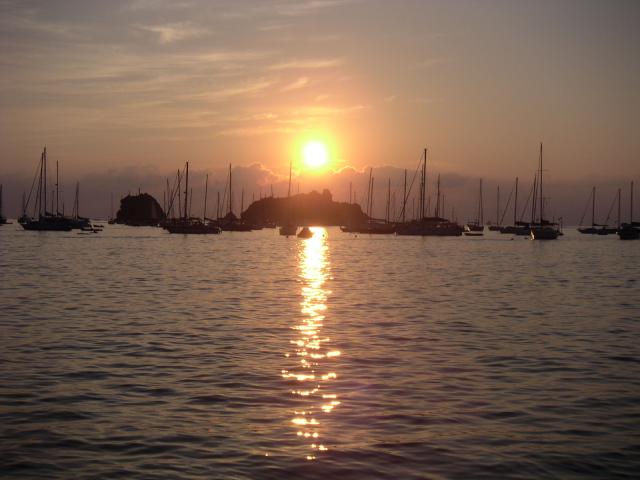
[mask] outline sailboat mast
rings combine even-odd
[[[387,198],[386,215],[386,221],[389,222],[390,218],[389,219],[390,213],[391,193],[390,182],[390,178],[388,178],[388,194]]]
[[[422,206],[420,214],[422,220],[425,216],[426,196],[427,185],[426,187],[426,180],[427,158],[427,148],[424,148],[424,155],[423,174],[422,183],[423,187],[422,192],[422,198],[421,200]]]
[[[189,210],[188,196],[189,190],[189,162],[186,162],[185,172],[185,176],[184,205],[184,219],[186,220],[188,216]]]
[[[543,198],[543,192],[542,185],[543,187],[542,178],[542,169],[543,171],[542,162],[542,141],[540,144],[540,179],[539,183],[540,195],[540,223],[542,227],[543,219],[543,205],[544,207]]]
[[[484,224],[483,217],[483,205],[482,184],[482,179],[480,179],[479,196],[479,225],[483,225]]]
[[[438,174],[437,183],[437,191],[436,210],[436,217],[439,217],[440,215],[440,174]]]
[[[620,217],[621,211],[621,190],[619,187],[618,192],[618,205],[617,222],[617,226],[618,230],[620,229],[621,215]]]
[[[538,176],[537,171],[536,173],[533,184],[533,195],[531,207],[531,223],[532,227],[535,222],[535,217],[537,200],[536,196],[538,191]]]
[[[595,224],[595,201],[596,191],[596,187],[594,186],[592,190],[592,226],[596,225]]]
[[[232,175],[231,164],[229,164],[229,202],[228,200],[229,206],[229,212],[232,213]]]
[[[203,214],[203,221],[206,221],[207,200],[208,194],[208,173],[206,174],[205,187],[205,196]]]
[[[371,190],[372,176],[372,168],[370,168],[370,173],[368,181],[367,198],[367,204],[366,208],[367,216],[369,217],[371,216],[370,209]]]
[[[516,226],[517,218],[517,209],[518,189],[518,177],[516,177],[515,186],[515,192],[514,211],[514,224],[512,225]]]
[[[57,216],[59,213],[59,168],[58,161],[56,161],[56,207],[55,211]]]
[[[500,189],[498,184],[497,189],[497,194],[496,213],[496,225],[499,225],[500,223]]]
[[[39,217],[44,215],[43,210],[43,203],[42,199],[43,193],[44,166],[44,150],[41,156],[40,171],[39,182],[39,186],[37,198],[38,202],[38,213]]]
[[[407,169],[405,169],[404,172],[404,178],[403,195],[403,199],[402,218],[402,222],[405,223],[406,213],[407,191]]]
[[[630,225],[633,225],[633,199],[634,187],[634,183],[635,182],[631,181],[630,186]]]
[[[373,207],[374,181],[375,177],[372,177],[371,180],[370,193],[370,197],[369,216],[372,217],[373,217]]]

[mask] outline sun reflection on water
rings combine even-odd
[[[329,274],[328,248],[325,228],[312,227],[313,237],[300,242],[299,259],[299,275],[302,285],[301,289],[302,299],[299,319],[292,328],[296,333],[296,337],[290,341],[293,350],[284,354],[286,358],[295,359],[295,363],[287,369],[282,371],[282,377],[292,382],[296,386],[289,392],[302,400],[292,414],[291,422],[298,436],[310,450],[304,457],[309,460],[316,460],[318,453],[329,450],[322,442],[322,438],[327,436],[323,428],[323,416],[332,412],[340,403],[337,394],[331,391],[332,382],[338,377],[331,363],[342,353],[331,346],[331,339],[325,336],[322,331],[327,309],[326,299],[330,291],[324,287]],[[299,405],[304,405],[302,411]]]

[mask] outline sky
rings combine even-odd
[[[200,185],[208,172],[214,191],[222,185],[229,162],[238,170],[236,190],[246,189],[247,199],[275,185],[277,195],[286,191],[289,163],[294,163],[294,184],[303,190],[329,188],[337,198],[346,199],[350,180],[361,193],[366,187],[369,167],[373,167],[382,199],[385,179],[391,177],[394,191],[399,188],[404,168],[414,171],[424,147],[428,147],[430,186],[439,172],[460,215],[470,216],[475,207],[479,177],[485,178],[488,205],[499,183],[507,196],[516,175],[529,182],[537,165],[539,142],[544,142],[546,182],[559,216],[577,217],[593,183],[602,188],[603,211],[619,186],[628,190],[629,180],[640,180],[640,54],[640,3],[635,1],[531,1],[233,0],[77,0],[21,1],[0,0],[0,183],[4,183],[5,205],[10,214],[18,210],[22,191],[28,189],[44,144],[52,161],[59,161],[64,195],[70,198],[75,181],[80,181],[88,214],[106,216],[111,192],[117,197],[140,188],[161,198],[165,180],[188,161]],[[311,172],[301,161],[302,147],[311,139],[325,144],[329,153],[328,168]]]

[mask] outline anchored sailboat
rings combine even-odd
[[[434,216],[427,216],[426,193],[426,181],[427,177],[426,172],[427,150],[425,147],[421,165],[421,173],[419,203],[419,218],[416,220],[404,222],[396,227],[396,235],[429,236],[461,236],[463,231],[460,225],[441,216],[441,211],[440,178],[438,175],[436,205],[434,211]],[[411,185],[409,190],[405,195],[403,201],[403,207],[401,215],[404,219],[407,204],[407,200],[411,190]],[[415,178],[418,173],[418,169],[413,177]]]
[[[192,200],[192,196],[189,188],[189,162],[186,162],[185,169],[184,211],[182,218],[171,221],[164,224],[164,228],[170,233],[175,234],[217,234],[221,233],[220,227],[214,223],[207,222],[206,217],[206,209],[208,186],[208,174],[206,178],[205,188],[204,219],[191,217],[189,213],[190,200]]]
[[[298,227],[292,223],[291,216],[291,190],[292,168],[292,164],[290,161],[290,170],[288,186],[287,201],[287,219],[284,226],[283,224],[279,229],[279,234],[283,236],[295,236],[297,232]]]
[[[2,199],[3,193],[3,187],[1,183],[0,185],[0,225],[2,225],[7,224],[7,220],[5,216],[3,214],[3,197]]]
[[[47,211],[47,152],[45,147],[41,155],[39,167],[32,184],[32,188],[25,209],[28,208],[29,203],[34,192],[34,188],[37,182],[36,195],[34,199],[34,204],[33,217],[29,217],[23,218],[21,225],[25,230],[46,231],[70,231],[73,227],[71,220],[58,213],[54,214],[51,212]]]
[[[630,216],[629,223],[625,223],[620,226],[618,233],[620,240],[632,240],[640,238],[640,222],[633,222],[633,204],[634,182],[632,181],[630,185]]]
[[[543,170],[542,143],[540,143],[538,182],[539,208],[539,223],[534,223],[535,213],[535,200],[533,203],[534,208],[532,210],[532,223],[530,233],[532,240],[554,240],[558,238],[559,232],[551,222],[544,220],[544,209],[543,184]]]
[[[496,224],[494,225],[490,225],[489,228],[490,231],[500,231],[502,227],[501,228],[500,206],[500,188],[498,184],[497,189],[496,214]]]
[[[479,191],[478,208],[476,217],[475,221],[466,223],[464,228],[466,236],[482,236],[484,229],[483,206],[482,183],[482,179],[480,179],[479,187]]]
[[[220,227],[225,231],[247,232],[252,230],[252,226],[242,222],[233,212],[232,180],[232,167],[230,163],[228,177],[229,181],[228,186],[228,192],[229,196],[228,201],[228,205],[229,211],[223,218],[219,220]]]

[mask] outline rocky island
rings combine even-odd
[[[331,193],[326,189],[321,193],[314,191],[282,198],[268,197],[254,202],[242,213],[242,221],[255,224],[275,223],[281,226],[288,223],[299,225],[335,226],[366,222],[368,217],[363,213],[359,205],[333,201]]]
[[[154,197],[146,193],[135,195],[128,195],[121,200],[119,209],[116,218],[116,223],[132,226],[155,226],[166,219],[166,215],[162,208]]]

